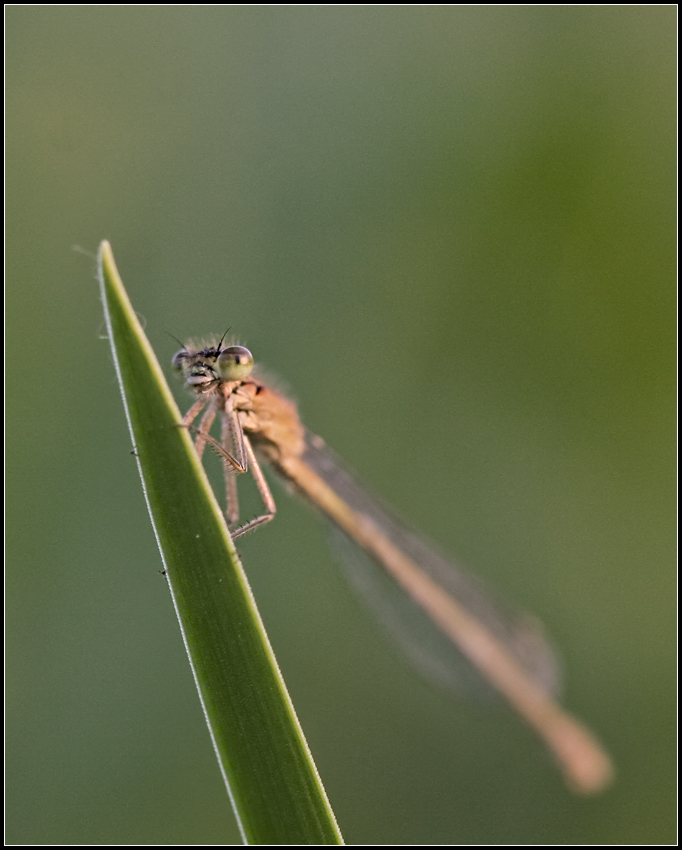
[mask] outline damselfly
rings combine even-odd
[[[597,792],[609,782],[613,773],[610,759],[593,735],[555,701],[557,682],[555,659],[536,620],[525,615],[513,615],[500,608],[474,578],[445,560],[392,516],[346,472],[322,439],[308,432],[300,422],[294,403],[252,374],[254,362],[251,353],[243,346],[223,345],[223,340],[197,346],[189,344],[176,353],[171,364],[198,398],[186,414],[182,423],[196,433],[195,448],[200,457],[208,443],[223,459],[227,500],[226,519],[233,539],[273,519],[277,507],[258,460],[262,460],[328,518],[345,537],[361,549],[370,567],[355,582],[373,599],[383,619],[423,672],[445,685],[456,681],[464,658],[467,666],[505,698],[550,748],[571,788],[583,793]],[[240,526],[236,474],[251,471],[265,508],[262,514]],[[220,442],[209,434],[217,414],[223,420]],[[198,428],[192,424],[205,408]]]

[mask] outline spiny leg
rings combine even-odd
[[[209,409],[202,420],[200,430],[190,424],[206,404],[201,399],[190,408],[183,421],[183,426],[198,434],[204,444],[210,445],[224,460],[234,472],[245,473],[250,465],[266,512],[234,530],[230,530],[231,536],[235,538],[270,521],[276,515],[276,504],[255,455],[249,439],[244,434],[235,411],[226,405],[223,422],[223,441],[230,437],[234,442],[236,457],[204,430],[204,423],[209,415]],[[226,488],[234,486],[235,496],[234,500],[228,493],[228,509],[226,513],[229,520],[234,510],[229,505],[237,505],[236,496],[236,480],[226,467]],[[231,483],[227,483],[229,474]],[[238,508],[234,512],[238,515]]]
[[[207,398],[199,398],[190,408],[184,416],[182,422],[183,426],[188,427],[192,424],[195,418],[207,403]]]
[[[202,397],[195,402],[186,413],[183,418],[182,425],[189,430],[196,431],[199,435],[195,442],[195,447],[199,460],[202,457],[205,441],[201,435],[209,431],[213,420],[216,416],[214,409],[212,412],[213,404],[209,408],[202,419],[199,429],[193,428],[192,424],[198,415],[208,402],[208,398]]]
[[[240,464],[238,460],[229,452],[225,450],[221,444],[210,435],[199,431],[196,427],[190,425],[187,429],[201,435],[206,444],[210,445],[237,473],[245,473],[249,466]]]
[[[203,415],[195,442],[195,448],[198,458],[201,460],[209,433],[217,412],[217,407],[215,403],[212,403]]]
[[[226,508],[225,513],[228,526],[235,524],[238,520],[239,516],[239,508],[237,480],[235,470],[228,463],[224,463],[223,466],[226,495]],[[233,431],[230,417],[224,415],[222,421],[222,431],[221,435],[223,448],[227,451],[234,446]]]
[[[234,396],[230,396],[226,401],[223,413],[223,444],[226,445],[225,438],[226,428],[231,436],[231,442],[234,449],[234,456],[243,472],[248,468],[248,464],[245,443],[245,436],[237,413],[233,408]]]
[[[254,453],[251,443],[247,436],[243,433],[243,440],[246,452],[248,463],[253,475],[260,495],[265,506],[266,512],[243,525],[235,529],[230,529],[230,533],[233,539],[266,523],[273,519],[276,513],[276,505],[269,487]]]

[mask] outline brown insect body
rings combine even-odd
[[[184,374],[186,387],[200,397],[184,416],[183,425],[197,432],[196,449],[200,458],[207,443],[224,458],[227,503],[226,516],[233,539],[271,520],[276,512],[275,503],[254,451],[340,528],[348,538],[360,546],[401,589],[488,683],[501,693],[548,745],[570,785],[584,794],[601,790],[613,777],[610,758],[589,731],[557,703],[554,696],[553,656],[542,635],[529,618],[507,617],[485,602],[475,581],[443,559],[403,527],[357,485],[326,448],[323,440],[308,433],[299,419],[295,404],[251,374],[254,359],[248,350],[239,346],[222,347],[222,341],[216,345],[183,349],[173,357],[173,366]],[[265,507],[265,513],[240,526],[236,473],[242,473],[251,470]],[[209,432],[217,414],[222,416],[222,436],[220,444]],[[205,407],[198,430],[191,423]]]

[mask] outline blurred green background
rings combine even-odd
[[[355,844],[653,844],[674,842],[675,238],[675,6],[116,6],[16,6],[7,7],[7,399],[8,405],[7,734],[8,844],[227,844],[240,843],[190,674],[140,487],[108,348],[90,259],[71,250],[110,238],[125,283],[165,368],[181,339],[232,330],[291,388],[305,420],[409,520],[512,600],[541,616],[559,647],[567,678],[566,704],[600,734],[620,772],[613,788],[595,800],[572,797],[537,740],[508,710],[453,700],[422,682],[391,645],[339,573],[317,517],[279,490],[278,520],[240,545],[262,616],[347,843]]]

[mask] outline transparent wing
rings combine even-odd
[[[495,600],[481,582],[442,556],[410,530],[376,499],[368,494],[344,468],[339,460],[320,438],[308,433],[303,461],[352,508],[368,517],[386,536],[493,633],[505,646],[536,684],[547,694],[556,695],[560,686],[559,668],[554,653],[547,642],[540,622],[529,615],[514,611]],[[378,561],[361,548],[346,532],[334,526],[334,548],[352,585],[374,612],[377,618],[419,671],[429,680],[451,691],[488,697],[496,692],[453,643]]]

